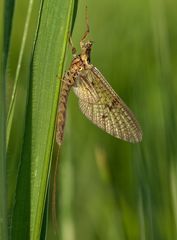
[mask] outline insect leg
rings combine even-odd
[[[86,5],[85,9],[85,13],[86,23],[86,30],[82,38],[81,37],[80,45],[82,48],[83,44],[84,41],[88,35],[90,31],[89,25],[88,14],[88,10]]]
[[[70,79],[66,79],[62,78],[61,81],[66,84],[72,86],[74,82],[74,81]]]
[[[72,53],[73,57],[76,57],[76,49],[73,44],[71,36],[69,36],[69,44],[72,50]]]

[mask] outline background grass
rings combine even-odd
[[[63,63],[73,8],[73,1],[51,0],[40,1],[8,0],[5,5],[11,7],[6,10],[5,33],[5,45],[1,44],[0,52],[4,45],[7,89],[6,98],[7,120],[7,179],[4,172],[5,157],[3,151],[5,143],[4,134],[5,123],[1,115],[0,143],[2,147],[0,158],[2,167],[1,176],[1,189],[6,189],[6,179],[8,186],[8,234],[13,239],[44,239],[81,240],[107,239],[154,240],[169,240],[177,238],[177,150],[176,142],[177,128],[176,100],[177,90],[176,80],[177,76],[177,49],[176,10],[177,4],[174,0],[168,1],[163,0],[131,1],[104,0],[100,1],[87,0],[91,33],[89,39],[94,41],[91,60],[135,114],[142,127],[143,133],[143,141],[139,144],[130,144],[116,139],[103,132],[86,119],[80,111],[78,105],[78,100],[71,91],[69,100],[64,140],[60,154],[60,161],[58,179],[58,235],[54,234],[53,222],[48,217],[48,207],[49,203],[46,199],[51,161],[54,144],[55,117],[59,87],[59,79],[55,79],[57,73],[62,74]],[[79,1],[73,35],[73,41],[79,52],[79,42],[85,30],[85,1]],[[1,236],[7,236],[6,212],[1,211],[2,229]],[[67,69],[71,60],[71,48],[67,49],[65,69]],[[1,88],[1,114],[5,105],[3,88]],[[0,203],[1,210],[6,208],[5,196]],[[3,69],[0,73],[3,81]]]
[[[165,1],[161,0],[149,1],[118,1],[114,0],[108,1],[96,1],[89,0],[88,5],[89,17],[91,32],[89,38],[94,41],[91,60],[94,65],[98,67],[113,87],[133,111],[140,122],[143,130],[143,140],[141,144],[133,145],[117,140],[103,132],[87,120],[79,110],[77,99],[72,92],[69,102],[65,135],[60,162],[59,177],[59,225],[60,239],[82,239],[86,240],[95,239],[127,239],[133,240],[142,239],[169,240],[177,238],[177,213],[176,209],[177,185],[177,145],[175,140],[177,133],[176,124],[177,117],[176,110],[177,80],[176,55],[177,45],[176,14],[174,10],[177,6],[175,1]],[[85,29],[85,23],[84,2],[80,2],[73,35],[73,40],[79,52],[79,42]],[[69,48],[68,56],[72,55]]]

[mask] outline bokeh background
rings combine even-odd
[[[105,133],[86,119],[79,109],[77,97],[72,93],[70,95],[67,114],[67,118],[64,141],[60,157],[58,188],[58,202],[59,210],[58,214],[60,239],[65,240],[99,240],[168,240],[177,239],[177,146],[176,142],[177,130],[176,98],[177,92],[177,17],[176,13],[177,5],[176,0],[148,0],[142,1],[138,0],[130,1],[105,0],[99,1],[87,0],[90,29],[89,39],[94,41],[91,62],[99,69],[115,90],[127,104],[135,114],[141,125],[143,132],[143,141],[139,144],[130,144],[114,138]],[[79,1],[78,9],[73,34],[73,41],[79,52],[79,42],[85,30],[85,1]],[[66,69],[71,59],[71,50],[68,48]],[[49,229],[48,239],[52,239],[51,234]]]
[[[60,183],[58,188],[59,196],[59,209],[60,233],[61,239],[94,240],[92,239],[108,240],[139,240],[151,239],[158,240],[167,240],[177,239],[177,146],[176,142],[177,130],[176,98],[177,90],[177,30],[176,26],[177,18],[176,11],[177,5],[176,1],[155,0],[139,1],[141,0],[127,1],[107,0],[97,1],[90,0],[87,4],[91,31],[89,37],[94,43],[92,54],[92,62],[103,74],[115,90],[123,99],[135,114],[141,125],[143,133],[143,141],[139,144],[130,144],[116,139],[103,132],[86,119],[80,111],[78,105],[78,99],[71,93],[69,103],[65,135],[60,161],[59,172]],[[80,0],[72,39],[79,50],[79,41],[85,29],[85,2]],[[69,48],[67,56],[71,56]]]
[[[41,239],[45,238],[46,225],[48,225],[47,240],[78,240],[177,240],[177,116],[176,112],[177,94],[177,2],[173,0],[108,0],[89,0],[85,1],[79,0],[72,39],[79,53],[79,42],[86,29],[85,12],[85,6],[88,6],[89,23],[91,32],[88,38],[94,42],[91,57],[91,61],[102,73],[114,89],[134,113],[142,128],[144,138],[140,144],[133,144],[127,143],[110,136],[98,128],[85,118],[79,109],[78,100],[72,91],[69,97],[67,116],[64,140],[59,157],[59,162],[57,186],[57,218],[58,224],[55,228],[51,215],[51,209],[45,211]],[[7,119],[7,150],[4,136],[3,142],[7,157],[7,180],[2,168],[4,183],[0,182],[3,202],[0,207],[5,211],[6,205],[8,209],[8,225],[4,220],[6,216],[1,221],[11,234],[12,239],[39,239],[41,225],[43,213],[43,206],[48,180],[49,160],[52,148],[55,109],[51,110],[53,103],[57,102],[56,89],[60,82],[56,80],[57,69],[62,69],[62,62],[58,63],[62,58],[67,36],[63,36],[64,28],[69,28],[69,23],[64,23],[65,19],[69,19],[66,12],[71,1],[36,1],[10,0],[6,2],[5,35],[5,57],[4,62],[6,73],[7,101],[0,105],[6,107]],[[69,46],[66,55],[65,71],[69,66],[72,56]],[[51,201],[48,196],[46,210]],[[5,116],[1,125],[5,127]],[[49,212],[49,222],[46,221]],[[30,14],[31,20],[27,23]],[[5,190],[8,196],[6,201]],[[2,160],[6,161],[3,155]]]

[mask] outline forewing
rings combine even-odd
[[[77,93],[81,92],[81,94],[76,94],[79,98],[79,102],[80,108],[86,117],[99,127],[108,133],[118,138],[131,142],[137,142],[141,141],[142,137],[142,133],[138,123],[135,118],[133,114],[121,99],[114,91],[108,83],[100,72],[94,67],[90,69],[85,70],[84,81],[85,88],[81,82],[81,78],[78,79],[77,86],[79,89],[81,84],[82,86],[82,91],[80,88]],[[83,97],[89,95],[89,98]],[[95,96],[92,98],[91,96]],[[89,87],[92,86],[92,88]]]
[[[75,93],[79,98],[80,99],[88,102],[93,103],[97,102],[99,99],[99,97],[95,88],[93,84],[94,83],[93,74],[91,74],[91,71],[86,70],[82,70],[84,71],[81,71],[76,80],[76,82],[74,86],[73,85],[73,89]]]

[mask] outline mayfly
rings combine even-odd
[[[63,138],[65,121],[67,98],[68,100],[68,95],[71,89],[72,88],[79,99],[79,104],[80,108],[84,115],[100,128],[117,138],[130,142],[134,143],[142,141],[142,132],[140,127],[138,123],[133,114],[123,101],[115,92],[98,69],[91,64],[90,60],[90,56],[92,45],[92,41],[85,41],[87,36],[89,33],[89,25],[87,19],[87,29],[82,38],[80,42],[81,52],[78,56],[76,53],[76,49],[74,48],[70,38],[70,44],[72,45],[72,49],[73,59],[70,66],[69,70],[65,74],[62,80],[59,102],[57,120],[56,142],[61,145]]]

